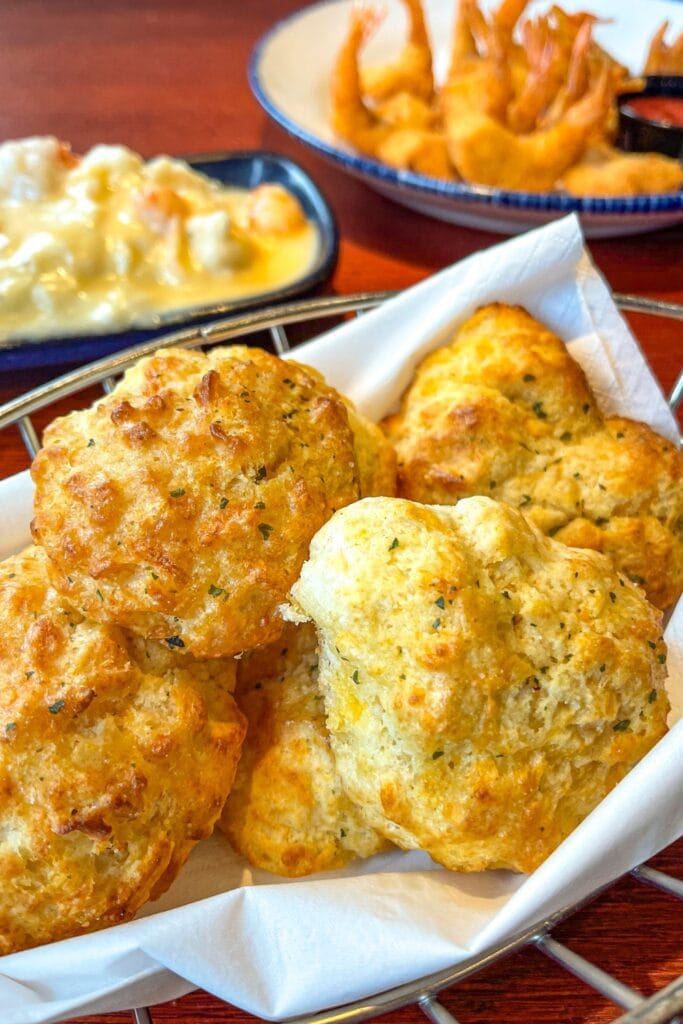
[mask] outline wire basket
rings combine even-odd
[[[647,998],[560,943],[552,935],[552,929],[604,890],[599,889],[477,956],[465,960],[452,967],[380,993],[366,1000],[360,1000],[320,1013],[287,1019],[289,1024],[341,1024],[363,1021],[414,1003],[433,1024],[458,1024],[454,1016],[436,999],[439,993],[524,947],[533,946],[627,1012],[614,1018],[613,1024],[683,1024],[683,975]],[[41,443],[30,415],[99,383],[107,394],[115,387],[116,377],[142,357],[164,346],[189,348],[204,347],[230,341],[264,342],[281,356],[293,348],[286,327],[300,335],[311,327],[315,336],[319,324],[329,329],[331,320],[368,311],[395,295],[391,292],[371,292],[342,297],[326,297],[298,301],[181,330],[105,358],[65,374],[13,400],[0,407],[0,429],[17,425],[30,458],[36,455]],[[683,306],[634,296],[614,294],[614,301],[623,310],[683,320]],[[683,881],[643,864],[630,873],[637,881],[654,886],[683,901]],[[674,412],[683,399],[683,369],[668,399]],[[153,1024],[150,1009],[143,1007],[131,1010],[135,1024]]]

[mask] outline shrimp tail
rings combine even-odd
[[[364,103],[362,92],[359,65],[360,51],[378,27],[383,15],[379,9],[362,4],[353,4],[348,30],[333,69],[331,80],[331,119],[334,130],[343,138],[361,151],[372,154],[376,148],[379,123]]]
[[[434,95],[434,83],[432,67],[432,55],[421,0],[402,0],[406,12],[408,24],[408,38],[401,52],[396,60],[386,64],[364,68],[361,72],[361,84],[363,95],[375,101],[382,101],[404,92],[411,94],[427,102],[432,102]]]

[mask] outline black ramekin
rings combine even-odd
[[[641,97],[661,96],[683,98],[683,76],[651,76],[646,79],[646,88],[639,92],[625,93],[619,97],[619,115],[618,146],[624,150],[642,152],[659,152],[683,161],[683,125],[671,125],[646,118],[629,107],[629,100]]]

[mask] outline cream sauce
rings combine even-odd
[[[251,192],[226,187],[194,171],[184,162],[161,156],[145,164],[142,158],[121,146],[97,146],[79,160],[59,140],[44,136],[0,145],[0,338],[34,338],[114,331],[129,326],[153,325],[163,313],[254,295],[289,284],[312,267],[320,241],[315,226],[306,220],[296,199],[278,185],[263,185]]]

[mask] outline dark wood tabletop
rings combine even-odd
[[[340,260],[328,290],[341,295],[361,290],[404,288],[457,259],[500,240],[494,234],[446,225],[393,205],[317,157],[269,121],[250,93],[246,75],[247,59],[257,39],[272,23],[301,5],[289,0],[109,0],[105,5],[87,0],[5,0],[1,8],[0,139],[51,133],[69,141],[78,153],[101,141],[123,143],[148,156],[160,152],[185,153],[260,147],[282,153],[299,162],[321,187],[336,213],[341,233]],[[683,929],[680,906],[673,898],[628,877],[563,925],[556,934],[570,947],[647,995],[683,972]],[[534,950],[525,950],[444,994],[443,1001],[462,1024],[559,1024],[602,1024],[617,1017],[619,1010]],[[632,238],[591,242],[593,257],[614,290],[683,303],[683,226]],[[634,315],[630,321],[665,392],[670,389],[683,362],[683,343],[680,323]],[[245,1024],[250,1015],[197,991],[177,1001],[152,1009],[155,1024],[219,1021]],[[56,373],[53,368],[0,374],[0,403]],[[0,477],[24,468],[28,461],[16,431],[0,433]],[[683,878],[682,840],[653,859],[654,866]],[[391,1014],[391,1024],[402,1024],[425,1019],[415,1006]],[[93,1024],[120,1024],[128,1015],[101,1015],[83,1018]]]

